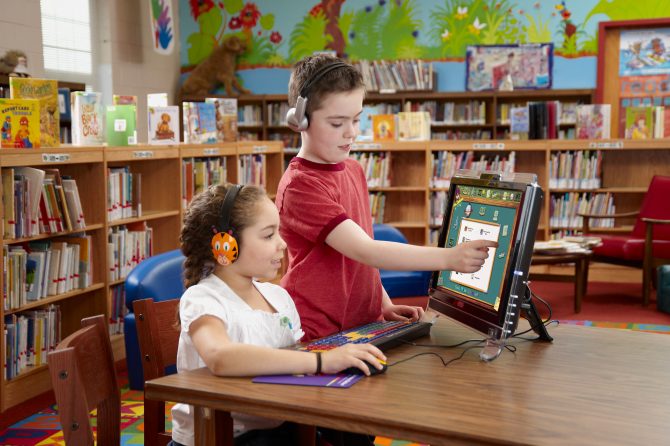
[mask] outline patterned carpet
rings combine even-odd
[[[0,446],[22,446],[27,445],[48,446],[65,445],[55,406],[51,406],[19,422],[0,432]],[[126,375],[120,377],[122,406],[121,411],[121,445],[144,445],[144,417],[143,392],[129,389]],[[379,446],[421,446],[416,443],[377,437],[375,444]],[[169,407],[165,413],[169,416]]]

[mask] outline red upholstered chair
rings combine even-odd
[[[621,218],[637,216],[632,232],[628,234],[598,234],[602,239],[602,245],[594,249],[593,261],[636,267],[643,269],[643,305],[648,305],[653,282],[652,278],[658,265],[670,263],[670,177],[657,175],[653,177],[639,211],[628,213],[608,215],[583,214],[583,234],[596,233],[597,229],[590,228],[590,220],[601,218]]]

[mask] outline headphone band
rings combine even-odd
[[[245,186],[236,184],[228,188],[221,208],[220,221],[219,228],[217,228],[219,232],[228,232],[230,229],[230,219],[233,205],[234,205],[237,196],[241,190]]]
[[[309,92],[313,85],[329,72],[341,67],[345,67],[349,65],[343,62],[334,62],[334,63],[321,67],[301,89],[300,94],[301,97],[306,98]]]

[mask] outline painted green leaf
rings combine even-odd
[[[267,30],[271,30],[274,26],[275,20],[275,16],[272,14],[265,14],[267,15],[263,15],[260,19],[260,24],[263,29]]]
[[[326,19],[324,14],[321,13],[316,16],[306,15],[302,22],[297,24],[291,33],[289,41],[289,57],[291,61],[296,61],[306,56],[310,55],[315,51],[320,51],[325,49],[332,39],[330,35],[325,35]]]
[[[583,22],[585,24],[593,15],[602,14],[608,16],[610,20],[629,20],[633,18],[637,19],[656,18],[670,17],[670,2],[666,1],[652,0],[600,0],[592,10],[587,15]]]
[[[208,35],[203,33],[194,33],[187,37],[188,44],[190,45],[188,49],[188,57],[189,65],[197,65],[209,55],[213,49],[215,44],[215,41],[212,35]]]
[[[200,28],[200,32],[204,34],[215,36],[219,31],[221,27],[222,23],[222,16],[220,8],[213,8],[208,11],[200,15],[197,20]]]
[[[239,56],[239,62],[248,65],[258,65],[265,64],[270,57],[274,54],[273,46],[267,36],[262,36],[252,35],[251,40],[246,52]]]
[[[243,0],[226,0],[225,3],[225,8],[228,12],[229,14],[234,15],[238,13],[243,7]]]

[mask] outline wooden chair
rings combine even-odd
[[[670,195],[670,177],[656,175],[652,179],[639,211],[610,215],[580,214],[583,218],[583,234],[596,234],[599,229],[590,227],[590,221],[595,219],[610,218],[629,218],[637,216],[633,230],[627,234],[597,234],[602,240],[602,245],[593,249],[592,261],[609,263],[640,268],[643,272],[643,305],[648,305],[656,269],[659,265],[670,263],[670,207],[667,200]]]
[[[174,299],[156,302],[152,298],[138,300],[133,302],[139,346],[142,359],[143,376],[145,381],[161,377],[166,375],[166,368],[176,365],[177,354],[180,331],[176,326],[176,317],[180,299]],[[145,443],[149,445],[167,445],[171,439],[171,434],[165,430],[165,401],[144,400]]]
[[[97,408],[97,444],[103,446],[120,444],[120,393],[114,365],[113,355],[106,322],[103,314],[83,319],[81,323],[83,327],[61,341],[54,351],[48,354],[48,365],[66,445],[94,445],[94,437],[90,420],[91,409]]]

